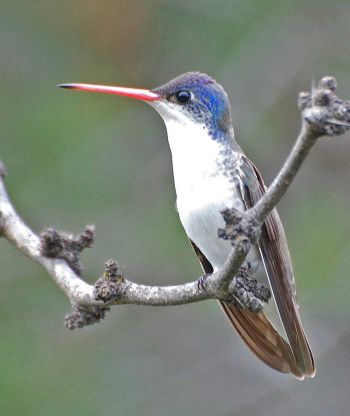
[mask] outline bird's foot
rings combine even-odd
[[[207,277],[211,274],[205,274],[199,278],[197,282],[197,287],[199,291],[201,291],[206,292],[207,290],[207,281],[206,283]]]

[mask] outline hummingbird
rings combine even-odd
[[[146,102],[157,111],[165,122],[172,158],[177,210],[183,227],[205,273],[210,274],[221,268],[232,249],[230,242],[218,237],[218,230],[225,227],[222,212],[230,208],[242,212],[252,207],[259,200],[266,190],[262,177],[257,169],[244,153],[235,139],[228,96],[223,87],[208,75],[198,72],[188,72],[153,90],[104,85],[75,83],[58,85],[63,88],[112,94],[129,97]],[[258,277],[258,281],[271,290],[273,296],[260,313],[229,303],[219,301],[226,316],[246,346],[263,362],[279,372],[292,374],[299,379],[315,376],[315,366],[313,356],[300,317],[293,270],[284,229],[276,209],[272,210],[263,224],[259,240],[249,251],[246,262]]]

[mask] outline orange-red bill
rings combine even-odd
[[[124,87],[115,86],[99,85],[93,84],[73,83],[68,84],[61,84],[57,86],[64,88],[83,91],[99,92],[109,94],[113,94],[132,98],[140,100],[149,101],[155,101],[160,99],[159,95],[149,90]]]

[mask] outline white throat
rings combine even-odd
[[[172,105],[160,103],[156,103],[152,105],[159,112],[163,119],[167,129],[168,139],[172,155],[175,185],[179,197],[180,188],[185,188],[192,185],[207,181],[211,177],[217,175],[220,170],[220,162],[223,158],[223,145],[217,141],[212,139],[205,124],[196,122],[182,113],[179,109]]]
[[[184,183],[193,184],[199,181],[206,181],[209,177],[218,173],[218,160],[221,156],[220,153],[222,149],[220,144],[211,139],[205,126],[187,119],[185,123],[180,123],[174,120],[170,120],[166,121],[167,133],[172,156],[175,184],[177,186]]]

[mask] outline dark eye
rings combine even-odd
[[[180,91],[176,93],[176,98],[178,102],[182,104],[186,103],[191,99],[191,95],[189,91],[183,90]]]

